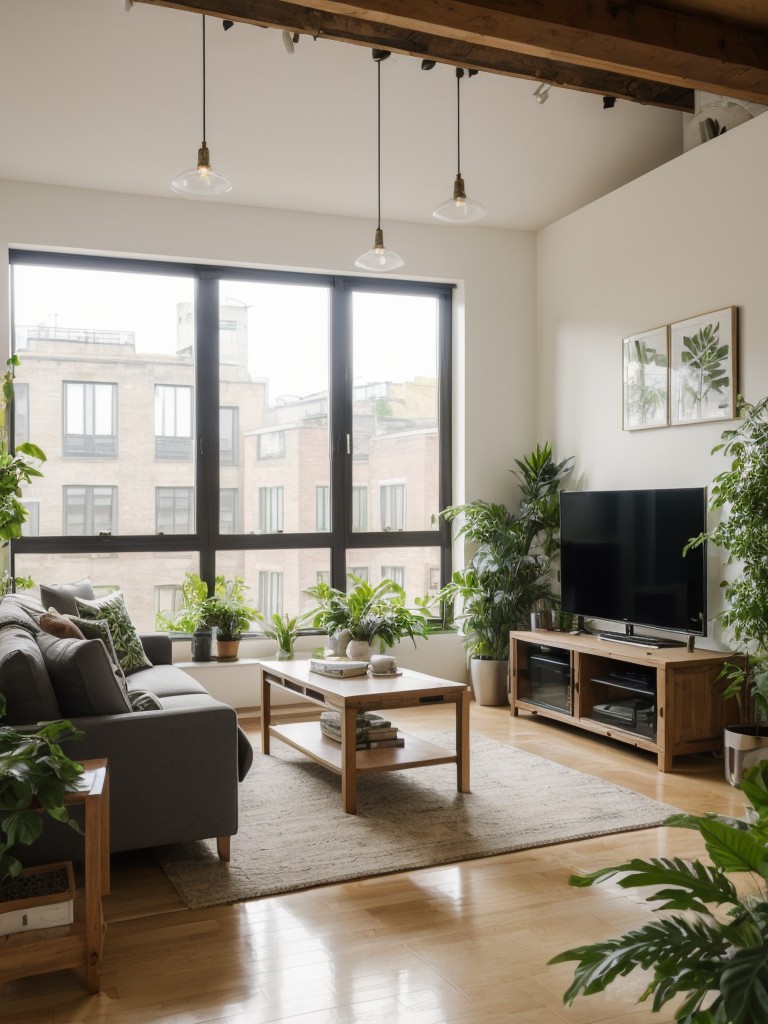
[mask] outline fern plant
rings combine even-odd
[[[674,858],[638,859],[569,879],[571,885],[585,887],[613,878],[623,888],[657,886],[659,890],[647,899],[659,903],[655,910],[669,913],[617,938],[572,948],[553,958],[549,963],[576,962],[574,980],[563,996],[569,1006],[577,996],[602,992],[615,981],[638,969],[650,972],[650,979],[639,1001],[651,1000],[652,1011],[658,1013],[671,1000],[680,998],[674,1019],[682,1024],[755,1024],[768,1019],[768,904],[764,895],[768,877],[768,762],[761,762],[745,772],[742,788],[753,809],[747,821],[718,815],[673,815],[664,824],[699,830],[712,864]],[[746,875],[737,887],[728,875],[734,873]]]

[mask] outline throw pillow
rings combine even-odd
[[[115,649],[110,629],[108,623],[105,619],[89,619],[69,615],[67,619],[84,639],[99,639],[103,642],[112,663],[116,675],[127,696],[127,683]]]
[[[138,634],[129,617],[122,591],[115,591],[102,598],[91,600],[76,598],[77,611],[80,618],[95,620],[106,620],[109,628],[119,664],[126,675],[152,665],[146,656]]]
[[[62,715],[67,718],[128,713],[133,710],[115,673],[105,647],[100,640],[81,640],[69,638],[58,638],[42,632],[38,641],[57,701]]]
[[[84,634],[71,619],[59,613],[52,607],[48,612],[44,612],[40,617],[38,621],[41,628],[44,632],[59,638],[64,638],[85,639]]]
[[[128,698],[134,712],[140,712],[156,710],[163,710],[163,706],[155,695],[151,691],[143,690],[132,690],[128,692]]]
[[[77,614],[76,598],[93,600],[95,596],[89,577],[70,584],[61,584],[39,585],[41,602],[47,608],[53,608],[62,614]]]

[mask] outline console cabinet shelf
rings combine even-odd
[[[719,678],[724,663],[736,657],[727,653],[681,648],[648,648],[601,639],[587,634],[513,631],[510,635],[510,705],[515,717],[522,711],[559,721],[655,753],[660,772],[671,771],[674,756],[722,750],[723,725],[739,718],[736,700],[724,702],[721,695],[727,683]]]

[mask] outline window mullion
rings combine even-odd
[[[351,294],[343,278],[336,278],[330,296],[330,312],[329,425],[331,495],[330,499],[331,531],[331,585],[340,589],[346,589],[346,552],[351,531],[352,457],[348,449],[348,440],[352,435],[352,315]]]
[[[218,534],[219,508],[219,406],[218,380],[219,376],[219,284],[217,279],[206,276],[197,280],[195,312],[195,358],[196,376],[194,430],[196,426],[196,514],[195,518],[197,542],[200,552],[200,574],[212,588],[215,576],[215,545]]]

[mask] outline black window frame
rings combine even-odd
[[[8,253],[12,279],[15,266],[68,267],[106,271],[191,277],[195,285],[195,378],[192,400],[192,434],[195,458],[195,533],[191,535],[129,534],[23,537],[13,541],[10,554],[68,553],[197,551],[200,562],[200,574],[212,587],[215,576],[217,553],[231,550],[320,549],[329,551],[332,585],[346,590],[348,560],[355,565],[355,549],[375,549],[381,559],[387,547],[437,548],[440,552],[441,578],[446,582],[451,573],[451,537],[449,525],[440,516],[436,529],[389,532],[352,530],[352,378],[352,295],[358,291],[434,297],[438,305],[438,338],[439,508],[452,504],[452,304],[454,285],[446,282],[426,282],[289,271],[267,270],[153,260],[13,249]],[[330,302],[329,443],[332,533],[307,532],[258,534],[221,534],[219,530],[219,281],[236,279],[329,288]]]

